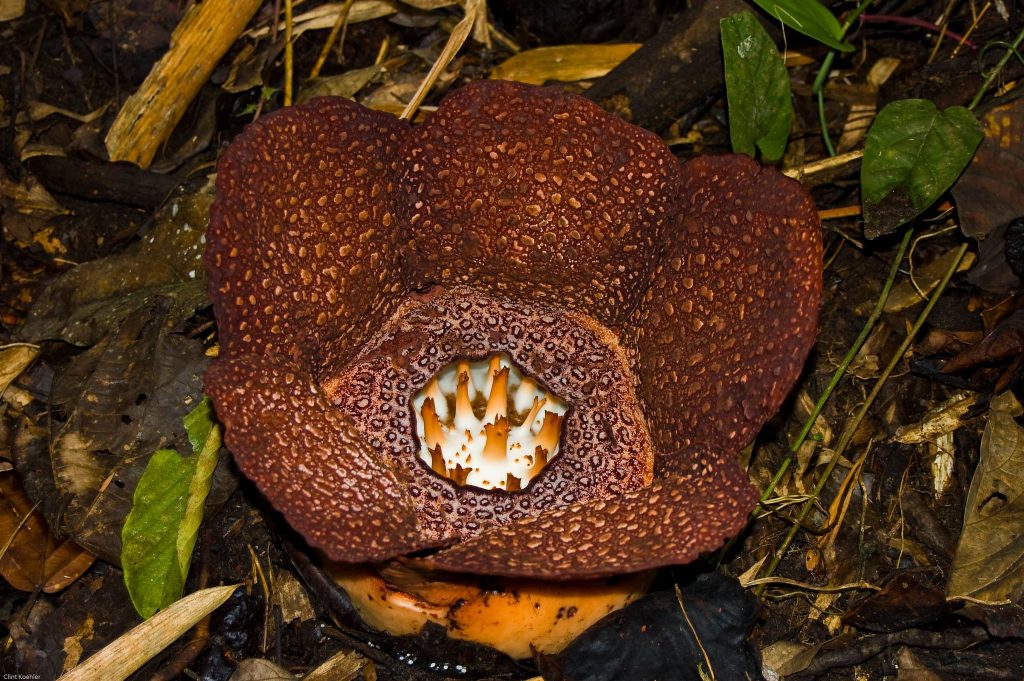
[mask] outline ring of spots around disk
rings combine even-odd
[[[613,333],[585,315],[459,287],[444,292],[409,298],[353,361],[321,378],[325,390],[340,410],[351,415],[367,442],[409,480],[410,493],[426,533],[435,540],[464,539],[491,525],[504,524],[560,506],[613,496],[651,484],[654,456],[641,405],[636,397],[636,379]],[[461,486],[433,472],[419,457],[411,397],[444,367],[456,359],[481,359],[499,351],[507,353],[520,368],[570,405],[563,424],[560,453],[523,491],[512,493]]]

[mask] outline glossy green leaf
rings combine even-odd
[[[152,456],[135,490],[132,507],[122,530],[122,565],[126,586],[136,610],[145,618],[181,597],[212,477],[216,464],[221,441],[220,430],[214,419],[209,398],[205,399],[184,418],[184,424],[194,453],[186,458],[169,449],[158,450]]]
[[[745,11],[722,20],[720,25],[727,96],[730,134],[733,151],[755,156],[755,146],[766,160],[773,161],[782,157],[787,143],[793,115],[789,78],[782,59],[770,37],[752,13]]]
[[[868,132],[861,172],[862,199],[867,235],[871,237],[890,232],[930,206],[954,183],[970,161],[983,136],[982,126],[970,111],[958,105],[940,112],[930,100],[910,99],[891,102],[880,111]]]
[[[843,30],[835,16],[817,0],[752,0],[760,7],[787,26],[816,40],[833,49],[846,52],[854,50],[854,46],[843,41]]]

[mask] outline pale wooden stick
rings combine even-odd
[[[130,96],[121,109],[104,141],[111,161],[131,161],[144,168],[149,165],[219,61],[241,33],[261,4],[261,0],[204,0],[189,9],[171,36],[170,49],[153,68],[137,92]]]
[[[468,37],[476,21],[476,12],[470,10],[470,5],[467,5],[467,12],[465,16],[454,28],[444,48],[411,100],[402,113],[400,117],[407,120],[411,119],[427,94],[445,68],[449,65]],[[471,6],[478,9],[480,5],[476,4]]]
[[[806,164],[802,166],[783,171],[785,175],[797,179],[820,172],[840,167],[863,157],[864,153],[863,150],[856,150],[842,154]]]

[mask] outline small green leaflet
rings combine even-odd
[[[793,116],[789,78],[782,59],[770,37],[752,12],[744,11],[721,20],[720,28],[723,51],[730,134],[733,151],[755,156],[755,145],[766,161],[775,161],[782,157],[787,143]]]
[[[193,451],[193,456],[184,457],[169,449],[157,450],[152,456],[135,490],[132,508],[123,526],[121,559],[125,582],[133,604],[140,615],[145,618],[181,598],[213,473],[217,463],[221,437],[209,398],[205,398],[183,420]]]
[[[845,52],[853,51],[855,46],[843,41],[843,30],[835,16],[817,0],[752,0],[760,7],[787,26],[816,40],[833,49]]]
[[[861,173],[862,202],[868,238],[891,232],[930,206],[954,183],[970,161],[983,136],[983,128],[971,112],[962,106],[950,107],[940,112],[931,100],[910,99],[891,102],[880,111],[867,134]]]

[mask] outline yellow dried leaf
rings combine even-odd
[[[616,44],[589,44],[543,47],[518,53],[495,67],[490,74],[490,79],[509,80],[538,85],[548,81],[572,82],[602,77],[632,54],[641,46],[637,42]]]

